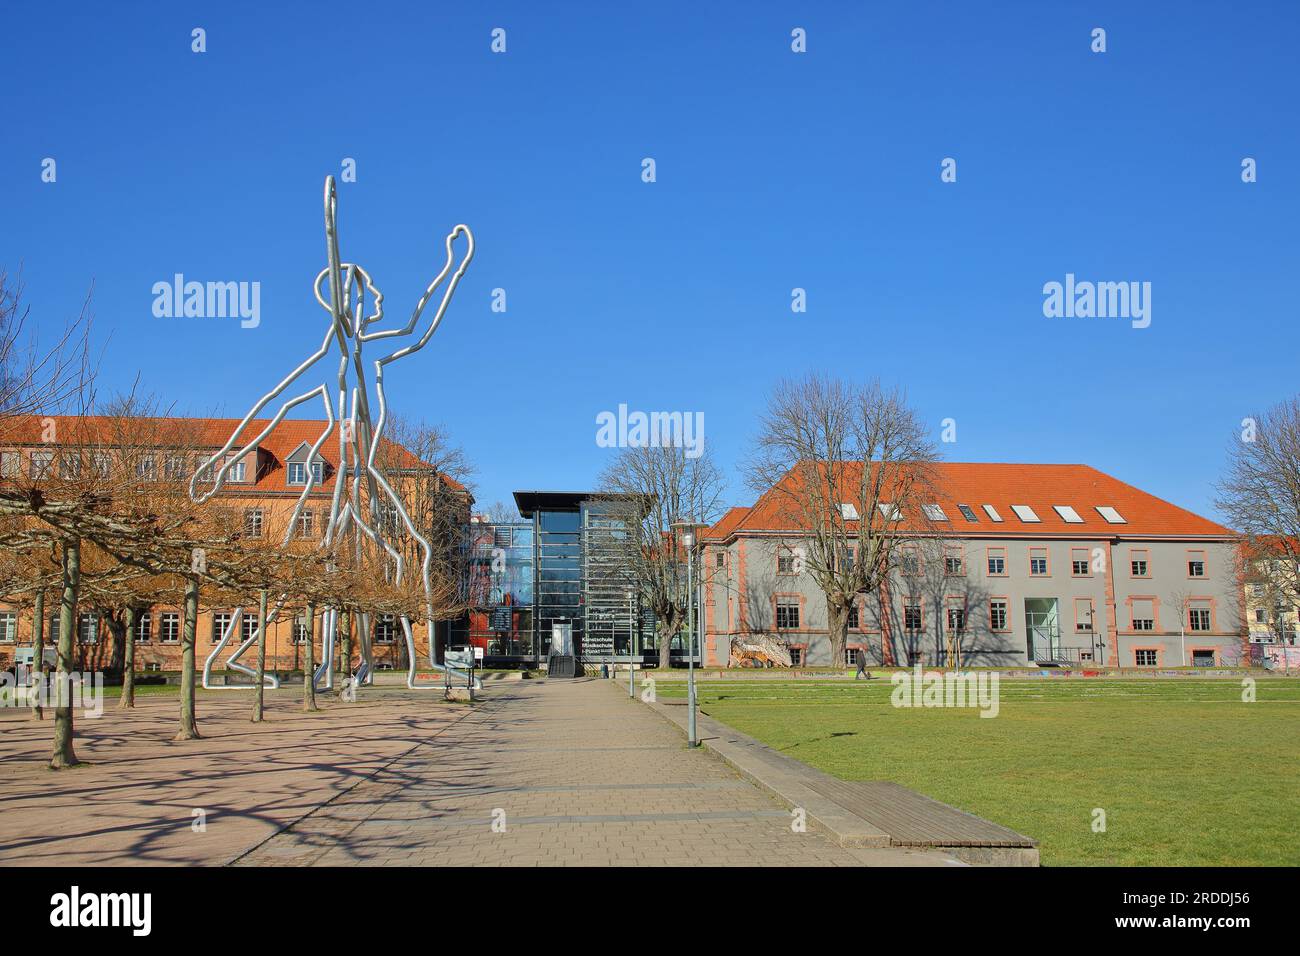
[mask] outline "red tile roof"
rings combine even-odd
[[[239,419],[170,417],[121,419],[110,416],[42,416],[26,415],[0,420],[0,447],[45,445],[51,421],[55,445],[113,446],[124,433],[133,445],[170,449],[199,450],[211,453],[222,448],[239,423]],[[272,458],[271,467],[263,468],[255,483],[226,485],[231,492],[301,492],[301,486],[287,486],[285,461],[305,442],[311,447],[327,427],[325,420],[284,419],[258,446]],[[385,440],[382,455],[387,455],[394,466],[405,469],[421,469],[430,467],[402,446]],[[337,469],[339,445],[336,423],[320,447],[319,456],[333,469]],[[257,435],[270,423],[270,419],[253,419],[241,434],[242,441],[231,450],[237,450]],[[465,491],[464,485],[444,475],[444,480],[453,491]]]
[[[1147,493],[1085,464],[940,463],[934,466],[937,488],[933,501],[941,507],[949,520],[934,523],[936,530],[957,536],[1156,537],[1236,538],[1232,530]],[[770,489],[750,509],[732,509],[704,537],[723,540],[735,533],[796,531],[799,523],[791,514],[791,497]],[[856,495],[846,490],[855,487],[861,475],[862,462],[841,462],[840,486],[846,489],[842,501],[855,501]],[[1011,505],[1028,505],[1040,519],[1035,524],[1022,521],[1012,510]],[[1126,523],[1109,524],[1096,509],[1105,506],[1113,507]],[[1052,506],[1071,506],[1083,522],[1066,522]],[[917,531],[924,525],[905,513],[899,527],[905,531]],[[964,519],[957,505],[967,504],[975,511],[977,523]],[[991,504],[1004,520],[995,523],[982,508]],[[784,485],[798,480],[792,471],[780,482]]]

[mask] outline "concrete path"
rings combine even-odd
[[[961,865],[944,854],[917,850],[841,847],[815,825],[795,833],[790,812],[707,750],[688,750],[679,731],[611,681],[589,680],[490,683],[484,700],[449,732],[428,739],[381,770],[237,860],[240,865],[765,865]]]

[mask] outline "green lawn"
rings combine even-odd
[[[980,718],[976,709],[892,707],[888,676],[872,682],[751,680],[698,683],[702,711],[789,755],[843,779],[889,779],[1039,839],[1043,865],[1297,865],[1300,856],[1300,679],[1259,679],[1255,703],[1243,703],[1241,683],[1233,679],[1103,680],[1090,679],[1002,680],[998,717]],[[663,681],[657,691],[664,697],[683,697],[684,683]],[[1092,832],[1093,808],[1106,810],[1106,833]]]

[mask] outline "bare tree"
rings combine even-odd
[[[693,458],[684,447],[665,445],[660,447],[640,446],[622,449],[599,477],[600,497],[626,503],[630,524],[637,532],[629,535],[620,571],[640,593],[642,605],[654,613],[661,668],[671,666],[671,641],[686,621],[688,604],[687,557],[677,524],[684,522],[711,523],[720,515],[725,484],[723,475],[706,451]]]
[[[482,513],[487,522],[494,524],[504,524],[516,522],[522,520],[516,505],[498,500],[489,505]]]
[[[1245,580],[1261,585],[1266,606],[1272,609],[1300,606],[1300,395],[1285,400],[1242,422],[1242,430],[1230,444],[1227,473],[1218,486],[1217,505],[1229,524],[1244,534]]]
[[[754,508],[767,506],[790,527],[797,528],[798,561],[825,595],[832,661],[844,661],[850,606],[858,594],[877,594],[895,564],[902,533],[935,536],[934,521],[923,506],[938,500],[936,453],[922,423],[900,390],[886,390],[875,380],[862,387],[815,374],[801,380],[782,380],[772,392],[746,472],[750,486],[760,497]]]

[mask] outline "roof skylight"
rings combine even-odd
[[[1002,522],[1003,519],[993,505],[985,504],[981,506],[992,522]]]
[[[1117,524],[1123,524],[1127,523],[1126,519],[1113,507],[1109,506],[1096,506],[1096,510],[1108,523]]]
[[[1030,506],[1013,504],[1011,507],[1013,511],[1022,522],[1031,523],[1035,523],[1040,522],[1040,519]]]
[[[1066,523],[1083,523],[1083,519],[1078,514],[1073,507],[1066,505],[1053,505],[1053,508]]]

